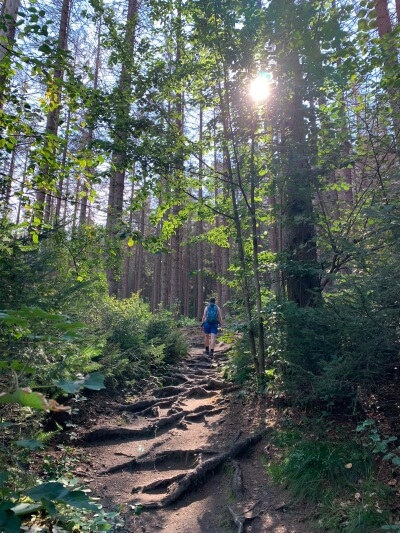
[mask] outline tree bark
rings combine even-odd
[[[116,96],[117,100],[116,119],[112,160],[108,201],[108,208],[106,225],[108,238],[109,255],[108,259],[109,263],[106,271],[109,296],[118,296],[119,280],[122,259],[121,246],[118,240],[118,233],[121,228],[122,222],[126,161],[128,134],[128,126],[127,121],[130,116],[130,105],[132,85],[132,77],[130,63],[134,54],[135,32],[138,10],[138,0],[129,0],[125,36],[125,56],[122,63],[121,73]]]
[[[55,88],[50,90],[52,97],[52,109],[48,112],[45,131],[48,138],[46,141],[49,151],[54,152],[54,146],[52,146],[58,133],[59,119],[61,104],[62,85],[65,71],[61,68],[55,68],[53,75],[53,84]],[[71,0],[63,0],[59,29],[58,44],[58,48],[61,52],[67,50],[69,18],[71,4]],[[40,220],[49,221],[51,211],[52,197],[46,193],[46,188],[41,187],[37,193],[36,198],[36,206],[35,214]],[[41,171],[45,177],[45,181],[52,183],[56,180],[56,176],[48,163],[45,163]],[[49,138],[51,136],[53,140]]]
[[[20,4],[20,0],[3,0],[1,8],[1,20],[2,26],[0,29],[0,110],[3,106],[4,100],[4,93],[10,71],[10,69],[6,63],[11,54],[15,40],[17,14]]]
[[[288,137],[286,145],[287,162],[286,191],[286,251],[289,267],[286,281],[288,299],[296,303],[300,308],[315,305],[317,293],[319,289],[319,280],[316,274],[317,261],[316,237],[313,216],[312,193],[305,150],[306,142],[302,95],[300,91],[302,84],[302,77],[298,54],[290,50],[289,55],[293,60],[294,83],[293,94],[291,98],[288,121]]]
[[[400,99],[397,84],[392,82],[398,77],[399,68],[398,53],[398,47],[393,43],[386,43],[382,42],[381,47],[384,65],[384,71],[387,75],[389,80],[388,85],[387,92],[392,108],[392,119],[394,131],[394,136],[395,144],[398,146],[400,134]],[[388,0],[375,0],[375,11],[379,37],[382,38],[392,33],[392,27],[388,5]],[[399,8],[397,0],[396,5],[397,14],[399,17]]]

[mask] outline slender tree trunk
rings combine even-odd
[[[71,109],[69,108],[67,113],[66,130],[65,142],[62,155],[59,183],[57,188],[58,192],[56,200],[55,217],[56,224],[60,220],[61,206],[64,202],[64,220],[66,219],[66,215],[68,200],[66,193],[63,198],[64,188],[64,180],[66,172],[66,163],[68,151],[69,136],[69,132],[71,116]]]
[[[20,6],[20,0],[4,0],[1,7],[0,30],[0,110],[3,106],[4,102],[4,93],[11,70],[9,64],[10,59],[15,40],[17,14]]]
[[[130,105],[132,85],[131,63],[134,52],[135,32],[138,10],[137,0],[129,0],[127,18],[125,40],[125,57],[123,61],[117,95],[117,105],[113,152],[112,157],[112,171],[110,177],[110,183],[108,200],[107,229],[109,253],[107,270],[106,271],[109,295],[118,297],[119,279],[122,258],[121,247],[117,235],[121,227],[122,220],[125,177],[128,134],[127,121],[130,115]]]
[[[204,309],[204,278],[203,274],[204,268],[204,244],[201,239],[196,245],[196,268],[197,274],[196,278],[197,296],[196,298],[197,302],[197,310],[196,315],[198,320],[201,320]],[[203,109],[201,104],[199,115],[199,140],[200,144],[199,165],[199,177],[198,200],[201,206],[203,198],[203,187],[202,183],[203,173],[203,151],[202,147],[203,137]],[[201,237],[203,233],[203,221],[199,220],[196,225],[196,236]]]
[[[85,193],[83,196],[81,201],[79,225],[82,227],[88,222],[88,211],[89,197],[91,190],[91,185],[90,181],[86,178],[84,186]],[[97,46],[95,64],[93,86],[93,90],[96,91],[98,87],[98,81],[100,65],[101,39],[101,34],[102,20],[100,19],[98,24],[97,35]],[[85,143],[87,147],[90,153],[92,142],[94,138],[94,131],[92,126],[87,132]],[[89,176],[96,174],[93,168],[89,167],[88,172]]]
[[[255,196],[257,184],[256,182],[255,157],[255,140],[253,135],[251,139],[250,183],[251,220],[252,242],[252,254],[253,266],[254,282],[257,316],[258,340],[258,373],[259,377],[263,376],[265,371],[265,347],[264,324],[262,309],[261,286],[259,270],[259,259],[258,255],[259,251],[259,241],[258,234],[259,230],[257,220],[256,203]],[[254,127],[252,131],[256,131]]]
[[[181,272],[182,264],[181,257],[182,253],[181,248],[181,229],[178,224],[171,239],[171,265],[172,269],[171,276],[171,288],[170,299],[171,309],[178,319],[181,313]],[[179,199],[181,193],[181,187],[180,183],[183,178],[184,163],[181,145],[183,136],[183,126],[184,98],[183,93],[180,92],[175,95],[175,132],[177,145],[176,152],[177,168],[175,172],[175,180],[177,184],[175,187],[175,193]],[[177,7],[177,13],[175,65],[177,66],[180,64],[182,49],[182,8],[181,0],[178,0]],[[174,204],[172,211],[174,219],[178,219],[180,209],[179,205]]]
[[[1,192],[1,199],[2,203],[1,207],[3,218],[7,218],[11,196],[12,184],[14,178],[14,174],[16,155],[16,151],[15,146],[12,151],[10,163],[7,175],[4,174],[2,191]]]
[[[134,284],[132,280],[132,266],[134,254],[132,247],[126,246],[124,252],[124,267],[122,272],[121,281],[121,298],[129,298],[134,291]],[[135,187],[135,168],[134,166],[132,173],[131,189],[130,194],[130,199],[129,203],[132,205],[134,195]],[[129,213],[129,228],[133,230],[133,210],[131,209]]]
[[[25,187],[26,181],[26,173],[30,156],[30,146],[29,144],[26,148],[25,156],[24,167],[22,174],[22,181],[20,191],[21,195],[22,195],[23,192]],[[16,219],[16,222],[17,226],[20,222],[22,205],[22,199],[20,195],[20,197],[18,203],[18,207]]]
[[[52,101],[51,109],[47,115],[46,126],[45,130],[48,137],[46,141],[47,148],[50,152],[54,152],[55,148],[55,144],[54,140],[57,136],[58,132],[62,87],[64,72],[63,68],[55,68],[53,75],[53,82],[54,88],[49,91],[51,95]],[[67,48],[69,19],[71,0],[63,0],[60,22],[58,41],[58,49],[64,52]],[[36,196],[36,206],[35,215],[41,220],[49,221],[50,216],[52,199],[50,195],[46,193],[46,188],[40,188]],[[54,182],[56,178],[54,172],[49,163],[44,163],[42,170],[42,174],[46,177],[47,182]]]
[[[259,375],[259,367],[257,353],[255,331],[253,321],[251,297],[251,292],[249,282],[248,268],[246,262],[244,239],[237,197],[238,190],[243,191],[241,186],[239,174],[237,176],[237,180],[235,180],[233,167],[229,150],[229,143],[232,142],[234,152],[236,152],[231,128],[230,117],[230,102],[225,95],[229,77],[224,64],[224,70],[224,91],[221,83],[218,87],[218,91],[221,111],[221,117],[224,140],[223,148],[224,154],[224,166],[227,170],[227,176],[232,204],[235,229],[235,236],[237,247],[239,262],[242,273],[242,280],[243,284],[242,289],[248,326],[249,343],[250,353],[255,366],[257,375]],[[236,171],[239,173],[240,163],[237,156],[235,162],[237,167]]]
[[[395,143],[398,145],[400,133],[400,98],[397,84],[393,82],[398,78],[399,67],[398,54],[398,47],[393,43],[382,43],[381,47],[384,64],[384,72],[388,74],[389,82],[387,92],[389,97],[392,109],[392,119],[394,131],[394,135]],[[388,0],[375,0],[375,8],[378,32],[380,38],[392,34],[392,27],[388,4]],[[399,13],[398,2],[396,2],[397,16]]]

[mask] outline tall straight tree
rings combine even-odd
[[[6,89],[7,80],[10,72],[9,63],[11,56],[15,38],[17,13],[20,5],[20,0],[4,0],[1,7],[0,28],[0,107],[3,105],[4,93]]]
[[[138,0],[129,0],[128,5],[121,71],[118,85],[115,95],[115,122],[113,130],[113,149],[111,161],[111,166],[106,225],[109,251],[108,259],[107,277],[109,296],[118,296],[119,278],[121,266],[121,249],[116,237],[121,228],[123,208],[125,173],[127,162],[127,149],[132,87],[133,82],[132,75],[132,66],[134,59],[135,38],[138,13]]]
[[[48,93],[50,102],[46,122],[45,137],[46,135],[46,145],[45,150],[50,153],[57,151],[57,145],[55,142],[58,132],[61,103],[62,86],[64,77],[63,58],[60,56],[59,65],[55,69],[48,87]],[[48,185],[55,182],[56,177],[49,157],[45,157],[39,176],[37,178],[38,184],[38,191],[36,197],[36,208],[35,212],[36,216],[39,220],[48,222],[50,219],[52,199],[52,195],[47,192]],[[71,5],[71,0],[63,0],[61,12],[58,39],[58,49],[61,53],[67,50],[69,20]]]

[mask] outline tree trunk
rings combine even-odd
[[[259,241],[258,234],[259,230],[257,221],[256,204],[255,195],[256,197],[256,187],[259,185],[256,183],[255,156],[255,142],[254,135],[252,135],[251,142],[250,178],[251,225],[253,271],[257,316],[258,342],[258,376],[263,377],[265,370],[265,347],[264,324],[262,312],[262,308],[261,287],[259,270],[259,259],[258,255],[259,251]],[[255,131],[255,127],[251,130]]]
[[[388,77],[388,86],[387,91],[392,109],[392,119],[394,131],[394,139],[397,146],[400,134],[400,99],[396,81],[397,81],[399,69],[398,54],[398,47],[393,43],[382,43],[381,47],[384,65],[384,71]],[[388,0],[375,0],[375,9],[377,25],[379,36],[381,38],[392,33],[392,27],[388,5]],[[397,16],[399,13],[399,8],[396,2]]]
[[[47,113],[46,127],[45,129],[47,138],[46,143],[48,150],[54,154],[54,140],[57,136],[58,132],[59,118],[61,102],[62,85],[64,76],[64,70],[60,68],[55,68],[53,75],[53,81],[52,85],[56,88],[49,90],[52,100],[51,110]],[[64,51],[67,49],[69,16],[71,4],[71,0],[63,0],[60,22],[58,41],[58,49]],[[49,221],[50,216],[52,199],[50,195],[46,193],[46,189],[41,187],[37,193],[36,198],[37,207],[35,211],[35,216],[41,220]],[[45,178],[45,182],[50,183],[54,182],[56,179],[54,172],[50,167],[50,163],[45,162],[41,171]]]
[[[198,320],[200,321],[202,317],[204,309],[204,278],[203,274],[204,268],[204,244],[201,239],[196,245],[196,285],[197,289],[196,294],[196,315]],[[201,104],[199,115],[199,140],[200,144],[199,163],[199,177],[198,200],[199,204],[201,205],[203,198],[203,187],[202,183],[204,162],[203,161],[203,151],[202,147],[203,135],[203,108]],[[203,221],[199,220],[196,224],[196,236],[201,238],[204,230],[203,227]]]
[[[3,0],[1,8],[1,16],[0,20],[1,24],[0,29],[0,110],[3,106],[4,100],[4,93],[10,73],[9,60],[15,39],[17,15],[20,4],[20,0]]]
[[[129,0],[127,18],[125,38],[125,51],[126,55],[123,60],[117,95],[116,93],[117,103],[115,131],[113,139],[114,145],[112,160],[108,201],[107,220],[106,224],[109,250],[107,271],[106,271],[109,295],[118,297],[119,279],[122,259],[121,244],[118,240],[118,233],[121,229],[123,211],[123,207],[126,161],[128,136],[127,119],[129,119],[132,84],[131,63],[134,52],[135,32],[138,9],[137,0]]]
[[[314,224],[311,186],[305,152],[306,143],[302,96],[300,92],[302,85],[302,75],[298,55],[294,52],[289,52],[293,60],[294,82],[293,95],[291,99],[288,123],[288,138],[286,146],[287,159],[286,194],[286,251],[289,268],[287,272],[287,293],[289,300],[296,302],[299,307],[315,306],[317,293],[319,289],[319,280],[316,274],[317,261],[316,237]]]

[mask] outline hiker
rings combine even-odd
[[[215,304],[215,298],[211,297],[209,303],[204,310],[202,319],[202,323],[204,334],[204,343],[205,349],[204,353],[213,356],[214,354],[214,349],[219,325],[222,324],[222,317],[220,308]]]

